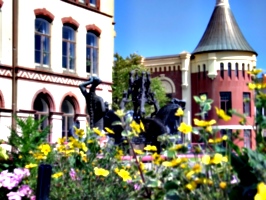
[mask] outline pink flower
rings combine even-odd
[[[135,184],[134,185],[134,189],[136,190],[140,190],[141,187],[139,186],[141,185]]]
[[[7,194],[8,200],[21,200],[22,198],[19,193],[20,192],[11,192]]]
[[[72,180],[78,180],[77,177],[77,176],[75,171],[72,167],[69,173],[70,176]]]
[[[19,192],[21,196],[25,196],[30,197],[33,191],[32,190],[28,185],[23,185],[19,188],[18,192]]]

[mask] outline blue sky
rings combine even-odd
[[[115,28],[116,32],[115,45],[115,52],[124,57],[128,56],[132,53],[136,53],[145,57],[154,56],[178,54],[183,51],[191,52],[195,49],[205,30],[215,6],[216,0],[129,0],[115,0]],[[229,0],[230,7],[242,32],[246,39],[252,47],[258,53],[257,62],[257,67],[266,70],[266,0]]]

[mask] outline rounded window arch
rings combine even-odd
[[[47,94],[41,93],[39,93],[36,97],[33,104],[33,110],[37,111],[36,112],[34,116],[36,120],[39,120],[45,118],[43,122],[41,123],[40,130],[42,130],[48,126],[50,125],[49,116],[51,108]]]
[[[160,79],[164,88],[165,88],[166,93],[170,98],[176,91],[174,82],[170,79],[170,78],[162,76],[161,78],[160,76]]]
[[[75,104],[73,100],[70,96],[66,96],[63,101],[61,107],[61,112],[63,113],[62,124],[62,137],[66,137],[67,138],[73,135],[73,128],[75,115],[76,113]]]

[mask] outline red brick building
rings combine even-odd
[[[213,109],[206,115],[206,120],[216,119],[217,123],[216,126],[220,131],[221,134],[229,134],[233,130],[240,130],[240,136],[245,139],[242,141],[235,141],[238,145],[253,148],[256,146],[254,138],[254,132],[253,128],[255,113],[255,106],[252,100],[254,96],[253,92],[248,89],[247,84],[251,79],[247,72],[256,66],[256,58],[257,54],[245,39],[238,25],[230,8],[228,0],[216,0],[215,8],[205,31],[201,39],[195,49],[192,53],[185,52],[175,55],[151,57],[144,59],[144,65],[148,67],[152,73],[152,75],[160,78],[168,94],[173,97],[186,100],[187,104],[186,109],[186,115],[183,121],[193,125],[193,120],[195,117],[195,113],[199,112],[199,108],[192,97],[196,95],[205,94],[210,98],[214,100]],[[247,125],[239,125],[240,118],[235,116],[228,122],[218,119],[214,108],[215,106],[228,112],[232,108],[241,113],[245,113],[247,117]],[[199,137],[194,134],[189,137],[193,142],[197,142]]]

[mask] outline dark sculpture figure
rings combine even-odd
[[[160,152],[160,144],[157,140],[158,136],[166,133],[169,134],[180,134],[177,129],[181,122],[182,118],[175,115],[176,111],[180,106],[184,111],[185,107],[185,101],[173,99],[166,105],[159,110],[159,106],[157,101],[155,98],[155,94],[151,91],[150,86],[151,83],[150,78],[150,74],[146,72],[142,72],[141,77],[137,72],[131,71],[129,74],[129,86],[128,90],[123,93],[123,97],[120,106],[121,110],[125,108],[126,103],[132,102],[133,106],[133,119],[137,122],[142,121],[145,127],[145,132],[140,135],[144,137],[145,144],[151,144],[157,146],[158,152]],[[150,105],[154,107],[154,111],[151,115],[151,117],[145,117],[145,106],[146,104]]]
[[[94,76],[93,76],[89,78],[89,80],[79,85],[79,87],[82,93],[86,100],[87,107],[88,113],[90,117],[90,121],[89,123],[91,128],[96,127],[97,127],[101,130],[103,130],[104,126],[103,128],[104,123],[103,120],[105,113],[106,108],[105,107],[103,99],[101,97],[97,96],[95,91],[97,86],[102,82],[98,77]],[[86,87],[91,84],[89,92],[88,93]]]

